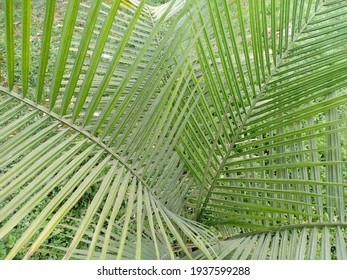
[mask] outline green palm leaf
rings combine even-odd
[[[200,94],[200,100],[181,137],[178,150],[196,181],[195,189],[191,197],[198,220],[219,227],[226,238],[254,230],[268,230],[276,227],[296,224],[309,226],[323,222],[342,223],[340,230],[345,231],[346,214],[344,165],[346,157],[344,145],[346,125],[345,111],[346,97],[346,48],[343,16],[347,5],[343,3],[333,3],[301,1],[300,5],[295,1],[237,1],[229,3],[225,1],[208,1],[201,5],[194,30],[204,30],[196,45],[198,78],[206,83],[209,92]],[[248,258],[247,252],[254,254],[253,258],[264,258],[269,255],[251,250],[248,243],[242,249],[234,242],[237,253],[230,258]],[[269,245],[273,237],[261,235]],[[298,258],[295,254],[287,254],[282,258]],[[328,254],[321,253],[321,258],[328,258]],[[246,242],[256,242],[253,237]]]
[[[340,224],[336,223],[328,223],[324,224],[317,223],[308,225],[296,225],[279,228],[274,228],[268,231],[256,231],[240,235],[221,242],[218,259],[237,259],[242,260],[249,259],[260,260],[269,259],[273,260],[282,259],[293,259],[302,260],[307,259],[311,260],[320,259],[335,259],[346,259],[346,252],[345,240],[342,228],[345,228],[345,223]],[[202,256],[196,253],[195,258],[199,259]]]
[[[0,41],[0,51],[4,51],[5,65],[1,64],[0,89],[0,238],[6,244],[15,239],[5,258],[40,258],[46,254],[69,259],[346,259],[346,138],[347,32],[347,7],[344,1],[277,1],[255,0],[172,1],[156,7],[148,6],[145,1],[115,0],[108,5],[99,0],[81,1],[46,1],[17,5],[16,1],[1,1],[0,28],[5,39]],[[45,5],[45,13],[39,25],[43,27],[38,40],[32,39],[37,5]]]
[[[63,28],[49,95],[45,94],[45,80],[49,79],[47,68],[50,33],[54,31],[53,15],[55,4],[48,1],[44,23],[45,27],[37,89],[28,93],[37,103],[1,87],[1,151],[3,155],[1,165],[1,238],[7,238],[16,227],[25,221],[31,221],[6,257],[14,258],[26,248],[24,258],[29,258],[47,244],[54,233],[68,219],[76,205],[84,204],[80,224],[76,229],[67,249],[55,248],[65,251],[64,258],[73,258],[83,242],[90,246],[83,256],[87,258],[168,258],[177,258],[180,253],[190,256],[190,246],[196,247],[205,252],[208,258],[212,258],[210,248],[215,240],[205,227],[181,216],[188,184],[181,179],[185,168],[173,150],[180,126],[168,131],[166,127],[172,126],[173,117],[164,110],[176,106],[174,101],[183,99],[184,92],[178,90],[189,82],[183,79],[176,84],[177,74],[168,76],[168,67],[172,65],[179,70],[184,61],[175,66],[174,57],[168,56],[185,38],[187,31],[160,36],[160,24],[178,7],[171,4],[155,17],[144,10],[144,1],[137,4],[125,1],[115,1],[111,7],[94,0],[90,8],[71,1],[67,4]],[[85,10],[89,13],[84,31],[74,27],[74,22],[82,23]],[[187,106],[174,116],[180,119],[192,109]],[[135,238],[136,247],[134,251],[127,249],[130,239]],[[71,60],[76,42],[80,44],[77,57]],[[180,22],[182,15],[171,22],[171,30]],[[49,101],[50,109],[46,108],[42,97]],[[162,89],[159,85],[166,79],[166,86]],[[90,227],[95,227],[95,232],[90,236]],[[90,60],[86,55],[88,51],[93,53]],[[114,247],[115,235],[119,243]],[[171,194],[177,194],[176,199],[171,199]],[[86,199],[94,198],[86,204]],[[166,130],[164,137],[159,135]],[[147,245],[152,241],[155,246]],[[93,17],[99,11],[98,18]]]

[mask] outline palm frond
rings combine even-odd
[[[9,0],[3,0],[0,15],[0,29],[6,40],[0,40],[0,50],[6,50],[5,65],[0,64],[0,101],[0,238],[5,240],[15,232],[17,240],[5,258],[35,258],[48,252],[66,259],[170,259],[184,258],[213,259],[346,259],[346,152],[347,20],[347,5],[342,1],[282,1],[252,0],[172,1],[156,7],[147,5],[145,0],[114,0],[109,5],[100,0],[76,1],[41,1],[46,13],[39,24],[43,28],[36,38],[31,39],[37,2],[25,1],[21,6]],[[220,243],[212,232],[218,232]]]
[[[29,258],[55,236],[54,232],[70,215],[78,204],[83,218],[75,231],[70,244],[66,249],[64,258],[71,258],[77,253],[91,227],[96,228],[89,240],[90,247],[84,257],[144,258],[155,255],[157,259],[176,258],[181,254],[190,256],[191,247],[199,248],[211,259],[213,252],[209,250],[216,240],[204,226],[183,217],[189,180],[183,176],[184,166],[174,151],[178,133],[182,126],[173,122],[176,118],[182,120],[184,115],[191,114],[190,104],[195,100],[188,98],[186,107],[177,109],[185,93],[179,89],[186,88],[189,81],[180,77],[182,66],[189,56],[188,52],[179,62],[172,55],[188,35],[188,31],[172,32],[182,20],[182,14],[173,19],[166,34],[161,35],[161,23],[177,9],[173,2],[154,17],[145,7],[145,1],[138,2],[116,1],[110,6],[94,0],[89,7],[70,0],[67,5],[51,82],[47,83],[50,73],[47,67],[55,24],[54,17],[55,2],[47,1],[41,57],[36,88],[28,88],[28,93],[16,93],[1,86],[1,175],[0,183],[1,223],[0,238],[6,238],[17,226],[29,222],[27,229],[23,229],[20,237],[6,258],[16,258],[24,253],[24,258]],[[136,246],[132,253],[126,248],[134,237]],[[154,248],[151,254],[143,253],[143,246]],[[113,250],[115,228],[118,242]],[[189,75],[193,70],[187,66],[184,72]],[[85,27],[83,31],[77,25],[82,23]],[[14,76],[14,70],[9,66],[10,73]],[[169,73],[168,68],[177,69]],[[172,109],[178,113],[169,114]],[[177,194],[174,200],[172,194]]]
[[[196,204],[197,219],[201,221],[207,218],[211,224],[226,224],[241,228],[256,229],[307,221],[323,221],[323,209],[327,211],[330,221],[345,221],[344,180],[341,168],[345,161],[345,152],[341,137],[346,128],[346,120],[343,106],[346,102],[346,54],[345,31],[333,25],[334,21],[342,29],[341,17],[332,17],[338,9],[341,16],[347,7],[342,3],[337,3],[334,8],[323,3],[296,5],[291,1],[272,2],[268,5],[263,1],[256,1],[229,3],[225,1],[211,1],[200,7],[199,24],[195,29],[204,29],[204,36],[196,42],[196,50],[203,79],[212,94],[201,94],[201,99],[182,136],[178,149],[197,182],[196,191],[192,198]],[[275,19],[266,14],[270,8],[281,15]],[[243,9],[250,11],[249,18],[245,19]],[[317,44],[323,45],[329,42],[328,48],[317,48]],[[322,122],[318,122],[324,113],[326,117]],[[244,81],[245,77],[250,81],[248,86]]]
[[[342,3],[327,3],[319,1],[301,1],[300,5],[294,1],[236,1],[230,3],[226,1],[208,1],[203,5],[196,4],[199,15],[193,30],[203,30],[203,34],[196,43],[196,70],[200,84],[205,84],[209,91],[200,93],[200,100],[182,135],[177,149],[196,181],[195,191],[191,191],[191,198],[198,220],[218,227],[225,237],[233,236],[232,247],[236,250],[232,258],[248,258],[250,251],[254,258],[267,258],[266,248],[260,253],[247,242],[258,244],[256,238],[237,239],[237,235],[250,231],[266,231],[279,226],[312,224],[325,222],[342,223],[346,222],[345,177],[342,170],[346,159],[345,138],[341,139],[346,129],[346,64],[345,23],[346,5]],[[259,249],[272,243],[274,236],[262,234],[258,236],[267,244],[260,245]],[[329,254],[322,249],[321,258],[329,258]],[[338,240],[342,244],[346,242],[343,238]],[[293,254],[282,258],[294,258]]]
[[[240,235],[229,240],[221,241],[219,249],[215,248],[219,254],[217,259],[250,260],[264,260],[268,259],[275,260],[307,260],[330,259],[336,259],[341,260],[346,258],[347,249],[346,248],[344,235],[346,230],[346,223],[318,223],[314,224],[307,224],[295,225],[278,228],[274,228],[268,231],[256,231]],[[194,257],[199,259],[203,256],[196,252]]]

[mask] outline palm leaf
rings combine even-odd
[[[275,260],[302,260],[307,259],[311,260],[320,259],[346,259],[346,250],[344,233],[346,229],[346,223],[316,223],[308,225],[296,225],[278,228],[274,228],[268,231],[256,231],[240,235],[221,242],[219,251],[218,259],[234,259],[245,260],[249,259],[260,260],[268,259]],[[198,259],[202,256],[197,254],[194,257]]]
[[[13,1],[5,0],[0,16],[3,21],[0,28],[6,39],[0,41],[1,50],[6,50],[0,95],[0,239],[6,241],[16,235],[16,241],[5,258],[40,258],[42,254],[52,254],[67,259],[162,259],[191,258],[204,259],[346,259],[346,254],[346,171],[346,43],[347,5],[342,1],[273,1],[260,0],[240,1],[172,1],[157,7],[147,6],[146,1],[116,0],[108,5],[99,0],[80,1],[46,1],[16,5]],[[46,6],[40,43],[30,40],[36,4]],[[218,232],[220,243],[212,232]],[[39,57],[38,67],[32,62]],[[19,17],[16,9],[22,9]]]
[[[205,227],[183,217],[183,207],[188,184],[183,178],[184,166],[175,154],[174,147],[180,125],[169,131],[165,128],[173,126],[174,118],[165,111],[177,107],[175,101],[183,100],[184,92],[179,89],[189,82],[184,79],[176,83],[181,67],[189,54],[178,63],[170,55],[187,37],[188,31],[169,32],[163,38],[160,34],[162,22],[172,15],[177,6],[169,5],[154,17],[145,7],[145,2],[115,1],[110,7],[94,0],[90,7],[69,0],[64,18],[60,41],[51,83],[47,83],[50,73],[47,69],[50,45],[54,43],[50,35],[54,32],[54,2],[48,1],[47,5],[40,66],[36,90],[29,88],[27,94],[33,101],[5,88],[1,87],[1,151],[3,156],[1,163],[1,229],[0,238],[7,238],[16,227],[31,221],[27,229],[23,228],[20,236],[6,258],[16,258],[24,253],[24,258],[28,258],[50,244],[55,232],[71,214],[76,205],[82,205],[82,218],[71,239],[71,244],[64,251],[64,258],[71,258],[81,253],[82,244],[89,243],[89,248],[83,256],[87,258],[176,258],[181,254],[190,256],[190,247],[197,247],[212,259],[210,248],[215,240]],[[174,116],[179,119],[190,113],[189,100],[187,106]],[[172,31],[181,20],[182,14],[169,23]],[[84,13],[88,14],[84,31],[80,30],[75,23],[84,23]],[[135,250],[128,250],[129,240],[134,239],[136,246]],[[78,55],[73,58],[75,44],[79,44]],[[168,67],[177,68],[176,73],[168,73]],[[90,227],[95,228],[94,234],[90,235]],[[171,199],[171,194],[177,194],[176,199]],[[143,247],[153,250],[145,253]],[[114,247],[115,236],[119,243]],[[165,87],[159,86],[165,80]],[[193,71],[187,67],[186,73]],[[88,52],[92,53],[89,60]]]
[[[201,84],[206,84],[208,91],[200,94],[200,100],[183,133],[177,149],[196,181],[191,197],[198,221],[218,227],[226,238],[235,238],[231,250],[236,250],[232,258],[248,258],[247,252],[251,252],[254,258],[268,258],[267,252],[250,249],[249,241],[258,244],[255,238],[237,239],[238,234],[260,230],[266,231],[279,226],[300,225],[310,227],[316,223],[329,222],[336,235],[339,222],[344,228],[346,223],[345,178],[343,173],[346,157],[344,133],[346,129],[346,64],[345,23],[346,5],[342,2],[300,1],[270,1],[208,1],[204,4],[197,4],[198,14],[194,30],[204,30],[196,45],[195,68]],[[270,246],[274,236],[261,234],[261,246]],[[326,248],[321,252],[320,258],[330,258],[330,249]],[[328,244],[328,234],[320,240],[323,244]],[[295,258],[295,253],[283,255],[283,258]],[[298,256],[302,257],[304,253],[298,252]],[[295,240],[288,239],[289,244]]]

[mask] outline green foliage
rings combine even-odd
[[[0,258],[13,259],[318,259],[347,259],[346,238],[346,158],[347,45],[346,24],[347,5],[342,1],[268,1],[264,0],[142,1],[23,1],[2,0],[0,14]]]
[[[150,5],[160,5],[168,2],[168,0],[149,0],[146,2]]]

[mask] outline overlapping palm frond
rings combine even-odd
[[[114,0],[109,5],[100,0],[82,1],[42,1],[45,11],[38,43],[31,36],[32,3],[25,1],[19,6],[14,0],[3,0],[0,14],[5,42],[0,42],[6,64],[1,64],[0,109],[0,239],[6,241],[15,231],[17,239],[5,258],[35,258],[46,252],[57,254],[66,259],[173,259],[177,258],[218,259],[346,259],[346,170],[347,32],[347,5],[342,1],[287,0],[283,1],[252,0],[172,1],[157,7],[147,6],[146,1]],[[219,243],[209,227],[220,236]],[[38,67],[32,62],[39,57]]]
[[[208,88],[208,93],[200,96],[201,100],[183,133],[178,149],[196,180],[195,190],[192,194],[197,219],[220,227],[226,239],[232,236],[233,240],[225,243],[230,252],[222,246],[222,257],[241,258],[289,258],[304,257],[300,252],[299,256],[291,254],[269,255],[268,245],[274,242],[287,242],[283,235],[266,234],[274,228],[298,225],[310,228],[316,224],[324,223],[339,232],[340,257],[345,256],[346,247],[344,233],[346,229],[346,180],[345,173],[346,149],[345,145],[346,115],[347,47],[346,42],[346,6],[345,2],[312,1],[207,1],[199,6],[199,20],[194,28],[203,32],[196,45],[198,72]],[[238,234],[256,231],[265,231],[246,238],[237,238]],[[321,257],[326,258],[329,254],[322,252]],[[295,234],[290,229],[285,234]],[[290,242],[298,243],[295,237]],[[316,227],[324,232],[326,228]],[[256,254],[263,247],[262,254]],[[263,239],[269,243],[262,245]]]
[[[29,257],[45,245],[65,252],[64,258],[142,258],[173,259],[183,255],[190,256],[191,247],[200,249],[206,253],[206,257],[212,258],[211,246],[215,243],[215,239],[204,226],[183,217],[187,191],[191,180],[184,175],[184,165],[174,150],[181,124],[173,122],[191,114],[192,97],[188,97],[185,108],[177,108],[184,96],[188,80],[180,78],[179,74],[191,75],[192,68],[181,69],[189,53],[177,63],[174,53],[188,35],[189,29],[172,32],[183,19],[179,14],[167,24],[168,32],[163,32],[161,25],[178,9],[188,9],[171,3],[155,15],[149,13],[144,1],[115,1],[109,6],[95,0],[88,5],[73,1],[67,2],[62,23],[59,47],[55,54],[53,47],[56,39],[51,36],[60,20],[55,17],[56,1],[47,1],[41,48],[41,56],[36,87],[28,86],[29,59],[23,56],[21,78],[16,80],[15,57],[12,49],[7,51],[7,75],[9,88],[1,87],[1,195],[1,225],[0,238],[7,238],[15,227],[25,224],[20,236],[6,258]],[[81,210],[80,226],[70,229],[71,243],[64,249],[57,245],[52,247],[50,241],[56,237],[57,230],[67,223],[76,204]],[[13,11],[12,1],[5,1],[6,26],[13,26]],[[14,31],[7,28],[6,37],[8,50],[15,40]],[[22,36],[22,43],[27,52],[31,46],[29,36]],[[30,4],[24,2],[22,8],[25,14],[30,13]],[[26,84],[21,92],[14,89],[21,81]],[[30,25],[24,27],[25,21],[23,17],[23,33],[30,34]],[[52,70],[48,69],[51,57],[55,58]],[[89,244],[89,250],[83,251],[83,244]]]
[[[234,259],[245,260],[249,259],[258,260],[264,260],[268,259],[275,260],[284,260],[288,259],[293,260],[316,260],[323,259],[328,260],[332,259],[343,260],[347,258],[346,252],[344,222],[341,226],[337,223],[333,224],[316,223],[315,224],[295,225],[278,228],[274,228],[268,231],[256,231],[243,234],[229,240],[222,241],[215,249],[219,252],[218,259]],[[198,260],[202,255],[197,254],[194,257]]]

